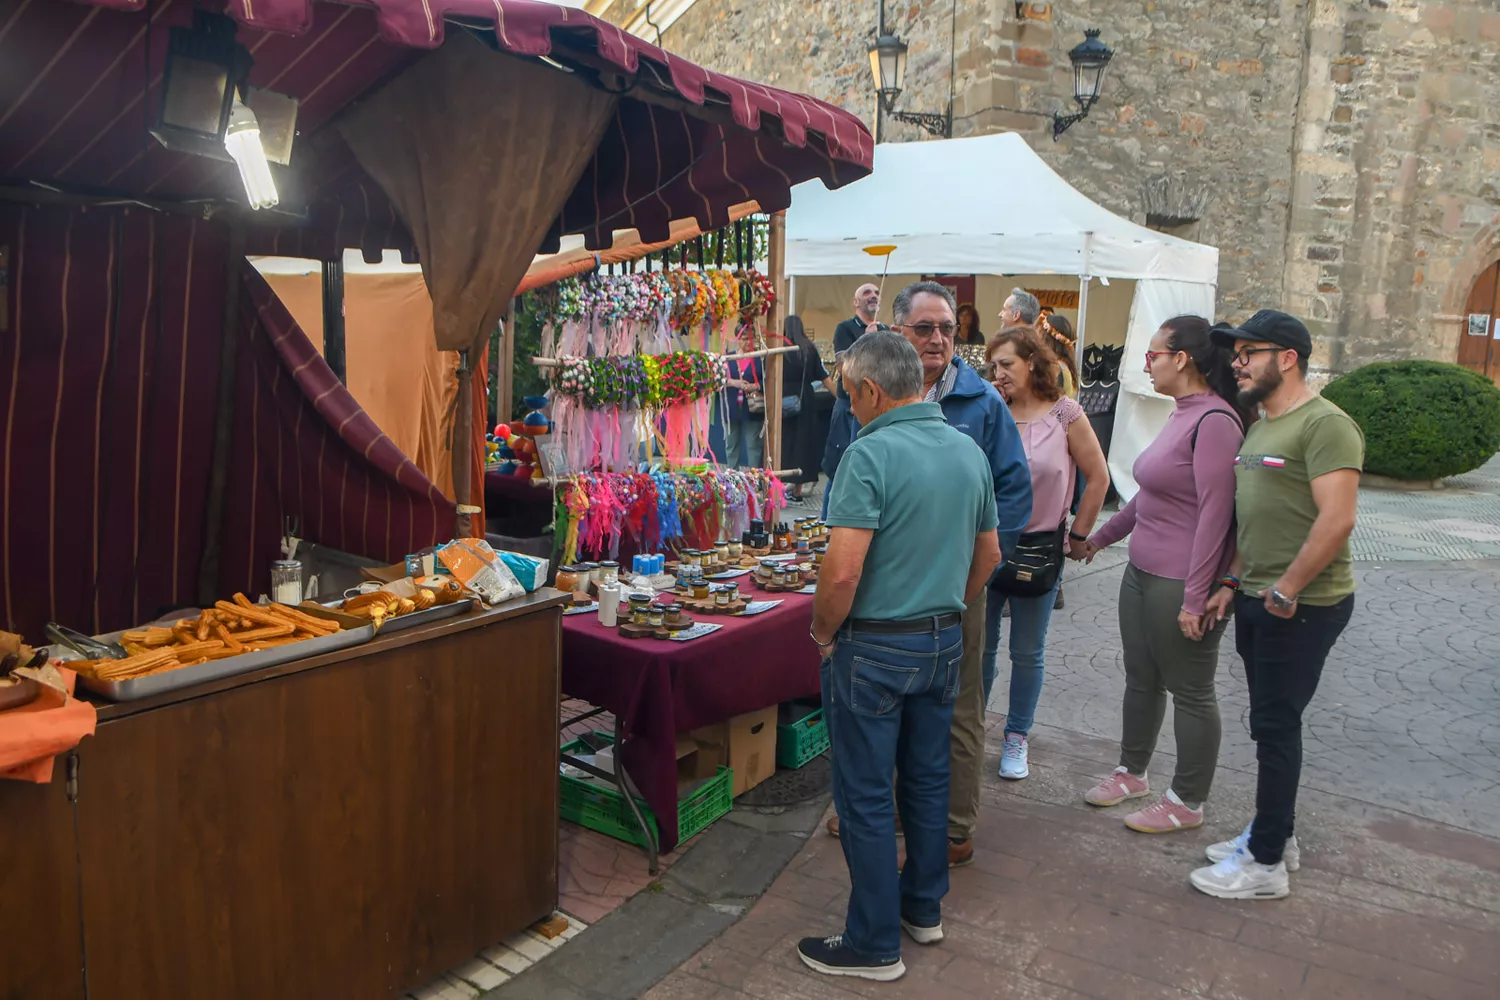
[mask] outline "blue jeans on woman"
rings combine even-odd
[[[912,634],[869,633],[840,629],[833,655],[821,663],[822,698],[832,746],[833,796],[840,822],[840,840],[852,882],[843,943],[858,956],[881,963],[900,957],[901,919],[923,928],[941,923],[941,902],[948,889],[948,818],[950,731],[962,655],[962,630],[960,625]],[[900,813],[907,849],[906,863],[897,874],[895,811]],[[896,774],[893,808],[892,774]]]
[[[1034,597],[1009,596],[991,587],[987,592],[983,661],[984,697],[987,706],[997,673],[997,661],[1003,607],[1010,605],[1009,651],[1011,663],[1009,704],[1006,715],[1005,732],[1027,736],[1032,726],[1044,679],[1044,655],[1047,632],[1061,578],[1046,594]]]

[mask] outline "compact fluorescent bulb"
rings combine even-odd
[[[256,210],[278,205],[279,197],[262,144],[259,123],[253,112],[236,97],[232,106],[224,142],[227,151],[237,164],[251,208]]]

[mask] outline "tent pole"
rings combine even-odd
[[[764,363],[765,401],[764,427],[765,435],[764,462],[767,469],[779,469],[782,450],[783,359],[780,352],[767,355]],[[785,215],[779,212],[770,217],[768,247],[768,267],[773,285],[775,300],[767,316],[767,341],[782,333],[782,318],[785,314]]]
[[[1078,321],[1076,329],[1075,356],[1075,367],[1081,373],[1083,369],[1083,358],[1085,345],[1088,299],[1091,282],[1090,265],[1092,232],[1087,232],[1083,234],[1082,259],[1082,272],[1080,276],[1078,314]]]
[[[209,608],[224,592],[219,585],[221,538],[235,408],[235,380],[238,342],[237,329],[242,282],[245,236],[244,230],[238,223],[230,223],[225,266],[221,340],[213,450],[211,455],[210,476],[205,508],[197,590],[198,604]]]
[[[457,388],[452,435],[451,458],[452,463],[454,498],[457,505],[454,538],[473,538],[470,509],[472,445],[474,419],[472,397],[472,371],[470,367],[470,350],[458,351]]]
[[[338,261],[322,261],[322,295],[324,358],[330,368],[342,383],[347,386],[344,293],[344,273],[342,257]]]

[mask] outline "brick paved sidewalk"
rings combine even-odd
[[[947,941],[930,949],[903,942],[907,976],[894,985],[821,977],[803,968],[793,952],[798,937],[841,931],[848,880],[838,842],[817,832],[755,907],[740,921],[646,995],[653,1000],[732,998],[962,997],[1055,1000],[1209,997],[1221,1000],[1300,998],[1323,1000],[1491,1000],[1500,994],[1500,842],[1340,796],[1305,789],[1298,808],[1303,860],[1289,899],[1266,902],[1223,902],[1194,892],[1185,879],[1208,843],[1235,834],[1250,812],[1254,775],[1222,769],[1204,830],[1151,838],[1124,830],[1121,809],[1095,810],[1081,802],[1081,792],[1112,765],[1116,749],[1109,741],[1040,726],[1033,734],[1032,779],[1014,784],[986,780],[975,866],[955,871],[943,914]],[[997,766],[999,730],[991,729],[989,772]],[[1159,774],[1170,774],[1171,758],[1157,761]]]

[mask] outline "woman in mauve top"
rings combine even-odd
[[[1024,533],[1056,533],[1069,517],[1079,469],[1088,481],[1070,530],[1072,546],[1079,554],[1103,504],[1109,478],[1104,453],[1079,403],[1061,393],[1059,362],[1032,327],[1011,327],[994,336],[986,347],[986,358],[993,366],[993,382],[1008,405],[1020,433],[1030,470],[1033,496],[1032,518]],[[986,705],[995,679],[1002,613],[1009,604],[1011,673],[999,777],[1009,780],[1024,779],[1029,773],[1028,737],[1043,684],[1045,641],[1061,578],[1045,595],[1016,597],[997,588],[993,579],[987,593],[982,664]]]
[[[1147,773],[1165,711],[1167,691],[1172,693],[1178,754],[1175,778],[1160,800],[1125,817],[1125,826],[1143,833],[1163,833],[1200,827],[1219,752],[1221,727],[1214,677],[1224,622],[1204,613],[1209,592],[1234,583],[1224,576],[1234,549],[1234,462],[1245,433],[1228,352],[1211,344],[1209,321],[1192,315],[1169,319],[1153,337],[1144,364],[1157,392],[1175,399],[1176,407],[1162,431],[1132,467],[1140,492],[1086,542],[1083,559],[1130,535],[1129,562],[1122,579],[1118,613],[1126,673],[1120,767],[1084,795],[1090,805],[1109,806],[1151,794]]]

